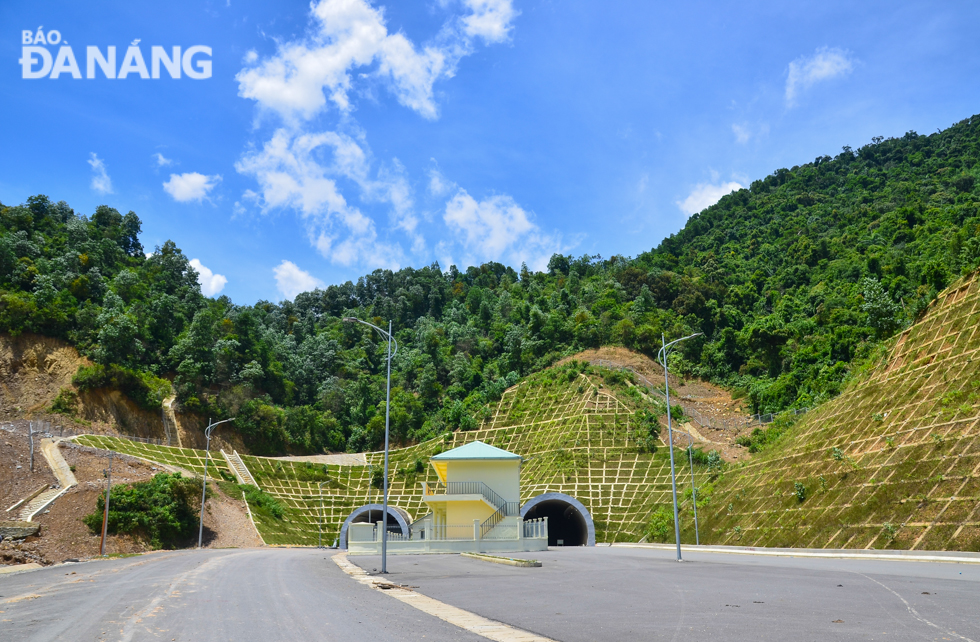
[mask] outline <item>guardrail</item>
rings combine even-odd
[[[496,511],[481,524],[481,537],[486,537],[488,533],[496,527],[504,517],[519,514],[519,502],[506,502],[504,506],[499,507]]]
[[[482,482],[436,482],[430,485],[423,481],[424,495],[434,495],[443,494],[452,495],[471,494],[480,495],[499,510],[505,510],[505,516],[514,515],[519,511],[519,504],[515,502],[508,502]]]
[[[542,517],[542,518],[523,521],[523,538],[548,538],[548,517]]]

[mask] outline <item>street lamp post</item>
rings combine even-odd
[[[205,504],[206,490],[206,484],[209,456],[209,448],[212,431],[217,425],[235,420],[235,418],[228,419],[213,423],[211,423],[209,417],[209,424],[205,430],[206,442],[206,457],[202,488],[202,498],[199,527],[199,539],[197,548],[201,549],[202,545],[203,531],[203,521]]]
[[[383,482],[383,498],[382,559],[381,574],[387,574],[386,559],[387,548],[388,490],[389,440],[390,397],[391,371],[392,360],[398,349],[397,343],[392,334],[392,322],[389,320],[389,327],[387,332],[375,325],[354,317],[344,317],[344,322],[356,322],[373,328],[387,340],[387,372],[386,395],[385,436]],[[394,350],[391,348],[394,343]]]
[[[666,398],[667,406],[668,430],[668,447],[670,455],[673,505],[677,561],[682,561],[679,527],[677,492],[671,417],[669,390],[668,365],[668,351],[671,346],[682,341],[701,335],[703,333],[697,333],[666,343],[662,333],[662,347],[658,354],[658,359],[664,368]]]

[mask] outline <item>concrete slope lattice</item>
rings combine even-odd
[[[931,550],[980,550],[980,281],[975,274],[942,292],[918,322],[884,345],[882,352],[839,396],[806,415],[756,459],[725,473],[703,514],[702,542],[725,544],[822,548],[885,548]]]

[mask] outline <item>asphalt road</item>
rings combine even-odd
[[[4,642],[35,641],[128,641],[132,640],[269,642],[303,640],[404,642],[408,640],[487,641],[353,581],[328,557],[335,552],[304,549],[248,549],[157,553],[138,557],[65,565],[0,578],[0,639]]]
[[[743,555],[686,553],[687,561],[679,565],[668,551],[600,547],[559,549],[532,555],[544,563],[542,568],[518,568],[453,556],[390,556],[388,581],[414,586],[416,591],[483,616],[564,642],[647,640],[980,640],[980,565],[916,562],[753,557]],[[408,640],[485,640],[352,580],[329,559],[333,553],[302,548],[165,552],[130,558],[52,567],[33,572],[0,577],[0,639],[4,642],[66,640],[276,641],[283,640],[403,641]],[[350,557],[369,572],[379,566],[378,558]]]
[[[598,547],[560,549],[516,556],[542,560],[541,568],[518,568],[453,556],[388,557],[389,580],[418,587],[416,591],[475,613],[564,642],[647,640],[794,640],[980,640],[980,565],[876,560],[865,561],[754,556],[687,552],[683,563],[676,562],[673,551]],[[379,566],[379,559],[353,556],[348,559],[368,570]]]

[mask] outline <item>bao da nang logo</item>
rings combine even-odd
[[[85,72],[83,76],[79,61],[72,47],[62,40],[62,34],[57,30],[44,31],[42,26],[35,30],[22,30],[22,55],[19,61],[22,68],[22,78],[29,79],[70,77],[74,79],[95,79],[98,75],[110,79],[124,79],[131,75],[144,79],[161,79],[161,69],[172,78],[178,79],[184,76],[196,80],[212,78],[212,47],[198,45],[188,47],[182,53],[180,45],[171,47],[169,52],[162,46],[149,47],[149,66],[138,38],[129,45],[117,67],[117,47],[107,46],[104,51],[96,46],[86,46],[83,59]]]

